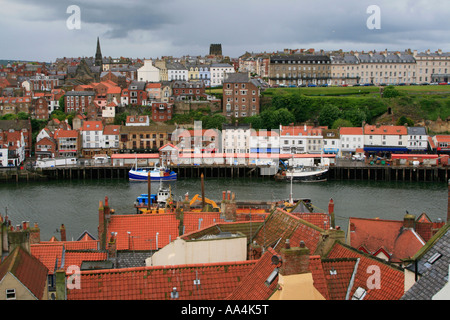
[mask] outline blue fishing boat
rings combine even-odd
[[[160,166],[155,165],[155,167],[151,168],[139,168],[136,166],[129,171],[129,181],[148,181],[149,172],[151,181],[173,181],[177,180],[177,173],[167,168]]]

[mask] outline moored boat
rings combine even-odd
[[[150,172],[150,177],[151,181],[173,181],[177,180],[177,173],[167,168],[155,165],[155,168],[141,168],[133,167],[129,172],[129,181],[148,181],[149,174]]]
[[[292,181],[309,182],[316,182],[327,181],[328,177],[328,167],[308,167],[300,166],[302,167],[297,167],[287,170],[283,171],[275,177],[280,180]]]

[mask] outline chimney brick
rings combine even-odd
[[[282,260],[282,264],[280,268],[280,274],[285,276],[290,275],[307,273],[311,272],[309,270],[310,250],[303,244],[298,247],[290,247],[290,243],[286,248],[281,248],[280,252]]]

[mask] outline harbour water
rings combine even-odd
[[[106,179],[104,180],[84,180],[13,183],[0,184],[0,214],[4,217],[6,213],[14,225],[19,224],[23,221],[29,221],[31,225],[37,222],[41,230],[41,241],[47,241],[53,236],[59,237],[58,230],[62,223],[66,226],[68,240],[77,239],[85,230],[97,237],[99,202],[108,197],[110,206],[118,214],[135,214],[133,203],[138,195],[147,192],[147,184],[143,182],[130,182],[126,179]],[[447,215],[448,197],[447,184],[434,182],[338,181],[315,183],[293,183],[292,188],[294,198],[309,198],[318,212],[326,212],[331,197],[335,203],[336,223],[346,231],[349,217],[359,217],[401,220],[407,211],[417,216],[424,212],[434,221],[440,219],[445,220]],[[235,193],[237,200],[273,200],[288,199],[291,187],[290,183],[278,182],[268,179],[205,179],[205,197],[219,202],[223,191],[229,190]],[[201,194],[200,179],[182,179],[169,183],[173,193],[178,200],[188,193],[190,199],[196,194]],[[152,183],[152,193],[156,192],[160,183]]]

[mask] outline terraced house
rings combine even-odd
[[[324,54],[309,54],[303,53],[301,54],[285,54],[273,55],[270,57],[269,74],[269,84],[272,85],[296,86],[303,85],[321,85],[331,83],[331,60],[329,56]]]

